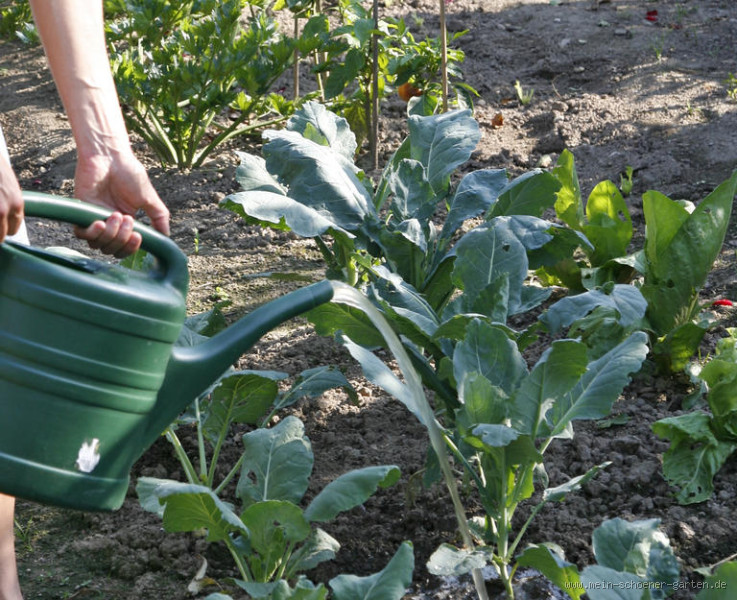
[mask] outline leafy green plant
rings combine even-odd
[[[410,100],[412,114],[430,115],[440,111],[443,103],[443,88],[442,77],[443,57],[442,40],[435,38],[428,38],[417,41],[403,19],[389,21],[389,26],[391,45],[387,52],[390,58],[387,67],[388,72],[394,77],[393,85],[397,90],[404,84],[410,84],[417,95],[417,100]],[[445,59],[446,75],[449,84],[455,95],[455,101],[450,107],[458,109],[473,108],[473,97],[478,96],[477,91],[463,81],[463,73],[460,66],[465,57],[463,51],[452,47],[447,47]],[[460,31],[452,34],[446,43],[452,45],[468,31]]]
[[[660,369],[668,373],[682,370],[695,352],[705,333],[715,321],[699,300],[699,293],[722,247],[731,213],[733,199],[737,190],[737,171],[696,206],[691,203],[675,201],[656,191],[648,191],[643,196],[643,209],[646,223],[645,248],[628,254],[633,230],[628,209],[620,192],[612,182],[604,181],[595,186],[584,208],[573,156],[567,151],[563,151],[554,172],[561,184],[555,206],[558,217],[572,229],[583,234],[588,242],[580,245],[586,255],[586,261],[573,260],[571,253],[550,257],[537,274],[548,283],[562,282],[574,291],[591,290],[608,283],[637,283],[647,303],[644,327],[650,331],[654,341],[654,357]]]
[[[27,0],[22,1],[4,2],[0,2],[0,35],[7,37],[15,37],[28,44],[36,44],[39,40],[30,6]]]
[[[554,205],[560,185],[553,174],[536,171],[509,182],[505,172],[488,170],[466,174],[456,186],[451,185],[451,173],[468,158],[477,138],[477,128],[466,110],[428,117],[410,116],[410,135],[390,161],[375,188],[349,160],[355,142],[346,124],[320,107],[310,105],[290,119],[285,132],[266,132],[265,161],[245,156],[238,176],[245,191],[226,198],[224,205],[251,220],[317,238],[333,266],[351,264],[353,271],[332,269],[362,290],[403,341],[404,347],[425,384],[436,393],[443,442],[476,484],[487,516],[472,526],[476,541],[464,539],[465,549],[442,547],[439,562],[431,567],[438,573],[494,564],[511,594],[514,555],[530,521],[513,534],[511,521],[520,503],[532,497],[536,480],[545,490],[543,453],[554,438],[571,436],[573,420],[605,417],[631,374],[638,370],[647,353],[646,334],[632,331],[595,359],[581,341],[563,340],[554,343],[530,372],[520,352],[533,333],[514,331],[505,324],[508,317],[540,306],[550,291],[530,283],[530,274],[556,246],[567,248],[581,244],[581,236],[538,216]],[[401,399],[428,428],[431,439],[436,426],[369,349],[386,344],[380,332],[358,308],[336,301],[313,310],[309,316],[319,334],[339,335],[371,381]],[[598,467],[557,488],[547,489],[532,516],[547,502],[561,500],[602,468]],[[448,211],[443,226],[435,228],[430,219],[439,207]],[[469,218],[484,216],[480,224],[464,234],[460,228]],[[614,304],[627,294],[618,289],[612,293]],[[640,302],[640,312],[630,319],[634,324],[644,312],[644,302]],[[333,248],[320,236],[333,235]],[[631,313],[620,307],[623,320]]]
[[[737,330],[729,329],[729,336],[719,341],[714,354],[698,372],[697,377],[708,410],[700,409],[677,416],[662,419],[653,424],[652,429],[660,437],[670,440],[670,446],[663,457],[663,471],[666,478],[677,490],[676,498],[680,504],[698,503],[709,499],[713,492],[713,478],[726,461],[737,449],[737,408],[734,391],[737,384]]]
[[[519,564],[538,569],[575,600],[584,596],[592,600],[605,600],[616,597],[625,600],[638,600],[642,599],[659,600],[672,594],[679,586],[679,565],[667,537],[659,529],[660,519],[652,519],[630,522],[616,518],[604,522],[594,530],[592,538],[593,550],[597,565],[587,566],[581,573],[575,565],[566,561],[559,547],[548,545],[533,545],[526,548],[519,558]]]
[[[108,22],[108,36],[111,43],[111,62],[128,126],[142,136],[165,165],[169,164],[184,168],[199,166],[216,147],[234,136],[248,134],[280,121],[293,110],[291,103],[271,91],[272,84],[292,63],[294,41],[279,33],[274,20],[263,11],[253,13],[246,26],[241,26],[243,0],[220,2],[209,0],[178,2],[127,0],[125,14]]]
[[[313,398],[334,387],[344,387],[352,398],[355,393],[343,375],[331,366],[305,370],[288,388],[282,385],[288,374],[271,371],[248,371],[228,372],[165,432],[184,470],[186,482],[141,477],[136,486],[143,508],[161,515],[166,531],[195,531],[206,528],[208,542],[221,542],[228,548],[241,577],[234,583],[255,598],[327,598],[327,589],[321,584],[315,585],[301,574],[322,562],[333,558],[341,545],[316,525],[365,502],[379,488],[392,486],[399,479],[399,470],[393,466],[369,467],[348,472],[331,482],[305,507],[300,506],[309,483],[314,457],[301,420],[289,415],[270,428],[266,427],[274,415],[304,398]],[[410,544],[404,543],[384,570],[370,577],[360,578],[342,575],[330,581],[335,599],[355,597],[350,593],[376,588],[387,598],[400,598],[411,580],[413,553]],[[217,306],[211,311],[188,318],[178,344],[195,345],[225,325]],[[243,452],[222,476],[222,450],[236,424],[257,427],[241,437]],[[197,442],[195,458],[189,457],[177,433],[184,426],[195,429]],[[241,504],[237,513],[232,503],[222,499],[225,494],[234,494]],[[140,263],[145,257],[134,259]]]
[[[525,89],[517,79],[514,85],[514,89],[518,100],[523,106],[527,106],[531,103],[534,96],[534,88]]]
[[[369,467],[348,472],[329,483],[304,507],[300,506],[308,486],[314,458],[301,421],[289,415],[273,427],[256,429],[242,436],[244,451],[236,493],[240,503],[239,510],[224,501],[209,486],[150,478],[140,478],[136,489],[143,507],[160,515],[165,529],[172,532],[207,530],[207,541],[224,543],[237,565],[240,577],[235,584],[254,598],[327,598],[327,592],[323,584],[315,585],[300,574],[333,557],[340,544],[315,524],[331,521],[339,514],[362,504],[379,488],[393,485],[399,479],[399,470],[393,466]],[[404,543],[385,570],[369,578],[338,577],[330,582],[335,599],[353,598],[351,589],[369,590],[378,586],[384,593],[383,598],[401,598],[411,579],[413,560],[411,545]]]

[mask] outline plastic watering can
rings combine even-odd
[[[142,247],[157,259],[157,267],[149,272],[132,271],[113,264],[89,259],[71,258],[9,242],[0,245],[0,492],[49,504],[87,510],[113,510],[120,507],[129,488],[129,468],[175,418],[265,333],[283,322],[332,298],[333,288],[327,280],[307,286],[261,306],[219,334],[194,347],[174,346],[184,322],[188,278],[187,259],[170,239],[139,223],[134,227],[143,237]],[[27,191],[24,195],[26,214],[86,226],[111,214],[104,209],[76,201]]]

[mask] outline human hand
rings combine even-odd
[[[18,232],[23,219],[23,201],[20,186],[10,165],[4,157],[0,156],[0,243],[4,240],[7,235],[12,235]]]
[[[87,241],[92,248],[99,249],[104,253],[123,258],[139,249],[142,240],[140,234],[133,231],[134,220],[133,216],[140,209],[151,219],[153,227],[165,235],[169,235],[169,212],[154,189],[143,166],[131,153],[124,152],[79,160],[75,175],[75,196],[81,200],[108,207],[116,211],[105,221],[96,221],[87,228],[75,227],[75,233],[78,237]]]

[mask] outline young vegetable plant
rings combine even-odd
[[[223,501],[209,486],[150,478],[139,478],[137,490],[143,508],[161,515],[165,530],[172,532],[207,530],[207,541],[224,543],[234,560],[240,576],[234,583],[254,598],[327,598],[327,590],[323,584],[316,585],[300,574],[327,560],[332,559],[339,548],[339,543],[316,525],[330,521],[339,514],[362,504],[381,487],[392,486],[399,479],[399,470],[393,466],[369,467],[348,472],[329,483],[304,508],[301,504],[308,486],[314,458],[301,421],[290,415],[273,427],[256,429],[242,436],[244,451],[236,493],[240,509]],[[385,594],[379,597],[399,600],[410,583],[414,560],[411,545],[405,542],[384,571],[367,578],[338,577],[329,582],[336,600],[355,598],[351,589],[366,592],[377,587]]]
[[[165,432],[184,470],[187,482],[147,478],[140,478],[136,487],[142,507],[160,515],[167,531],[208,530],[208,541],[221,542],[227,547],[240,574],[236,584],[254,598],[326,598],[328,591],[323,584],[315,585],[301,574],[335,555],[341,544],[317,526],[364,502],[379,489],[393,485],[399,479],[399,470],[393,466],[369,467],[348,472],[331,482],[305,507],[300,506],[308,486],[314,460],[309,440],[299,419],[289,415],[272,428],[266,428],[276,413],[305,398],[315,398],[330,388],[343,387],[352,395],[356,395],[343,375],[331,366],[305,370],[288,389],[280,390],[279,384],[287,377],[286,373],[267,371],[228,372]],[[350,599],[355,590],[380,589],[383,598],[400,598],[411,581],[413,554],[410,544],[404,543],[384,570],[370,577],[338,576],[329,583],[335,599]],[[194,345],[223,326],[218,308],[187,320],[178,344]],[[243,453],[218,481],[222,471],[221,452],[236,423],[257,427],[242,437]],[[196,457],[191,460],[177,435],[178,428],[194,426],[198,443]],[[222,499],[224,495],[234,493],[241,505],[237,513],[233,504]]]
[[[279,33],[275,21],[263,11],[255,12],[245,27],[241,25],[243,0],[170,3],[163,0],[128,0],[125,14],[108,22],[108,36],[111,41],[111,62],[128,126],[142,136],[164,164],[186,168],[199,166],[216,147],[234,136],[251,133],[282,120],[293,108],[290,102],[271,92],[272,84],[292,63],[294,41]]]
[[[737,329],[728,329],[729,336],[718,341],[715,353],[697,373],[695,378],[707,404],[692,412],[659,420],[651,427],[659,437],[670,440],[671,445],[663,457],[663,471],[666,478],[677,490],[676,498],[680,504],[698,503],[709,499],[714,491],[713,478],[727,460],[737,449],[737,409],[734,390],[737,385]]]
[[[722,247],[737,187],[737,171],[696,206],[690,203],[675,201],[656,191],[648,191],[643,196],[643,207],[646,225],[644,248],[633,253],[628,253],[633,231],[629,211],[619,190],[610,180],[599,183],[591,193],[584,208],[573,156],[567,151],[563,151],[554,172],[561,184],[555,205],[557,216],[571,228],[585,236],[589,243],[580,245],[587,257],[587,261],[573,260],[571,255],[564,255],[557,261],[550,259],[537,273],[542,280],[551,283],[563,283],[573,291],[594,290],[606,284],[636,282],[647,303],[644,327],[652,334],[655,361],[664,372],[675,372],[684,368],[714,320],[710,312],[699,302],[699,293]]]
[[[588,566],[581,572],[574,564],[567,562],[558,547],[546,545],[529,545],[518,559],[520,565],[533,567],[541,571],[562,590],[575,600],[585,597],[591,600],[608,600],[615,597],[624,600],[660,600],[672,594],[678,587],[680,567],[666,535],[659,530],[660,519],[652,519],[630,522],[617,518],[604,522],[594,530],[592,538],[593,553],[598,564]]]

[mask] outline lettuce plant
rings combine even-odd
[[[563,151],[554,172],[561,184],[555,204],[556,214],[566,225],[585,236],[588,243],[580,246],[586,256],[586,260],[574,260],[571,254],[561,255],[558,260],[549,260],[537,273],[546,283],[562,283],[573,291],[594,290],[606,284],[636,283],[647,304],[647,308],[642,326],[651,333],[654,359],[663,372],[675,372],[683,369],[697,349],[705,333],[713,323],[713,318],[699,301],[699,293],[722,247],[731,214],[733,200],[737,191],[737,171],[694,207],[690,202],[672,200],[657,191],[648,191],[643,196],[643,209],[646,227],[644,248],[631,253],[632,225],[627,205],[613,182],[605,181],[596,185],[584,207],[573,157],[568,151]],[[598,327],[600,320],[593,319]]]
[[[730,336],[719,340],[714,354],[698,372],[697,378],[707,406],[681,415],[662,419],[653,424],[652,429],[660,437],[670,440],[671,444],[663,457],[663,471],[666,478],[677,489],[676,498],[680,504],[698,503],[709,499],[713,492],[713,478],[726,461],[737,449],[737,407],[734,390],[737,383],[737,330],[729,329]]]

